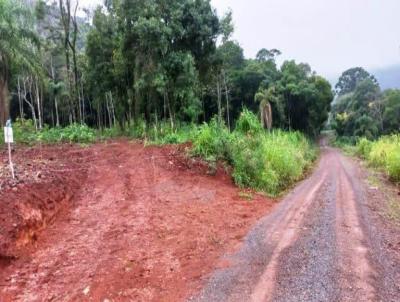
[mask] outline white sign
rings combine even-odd
[[[13,136],[13,129],[10,127],[4,127],[4,135],[5,143],[14,143]]]

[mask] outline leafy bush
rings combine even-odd
[[[371,151],[372,146],[372,142],[370,141],[366,138],[361,138],[358,142],[356,146],[356,154],[365,159]]]
[[[261,190],[273,195],[277,194],[294,182],[300,179],[305,171],[316,157],[316,153],[313,147],[304,136],[296,132],[291,132],[275,131],[270,133],[264,132],[254,136],[241,136],[236,133],[236,138],[232,147],[232,160],[234,168],[233,176],[237,184],[241,186],[247,186]]]
[[[37,137],[37,141],[48,143],[68,142],[70,143],[74,142],[75,143],[88,143],[92,142],[96,139],[96,135],[94,130],[85,125],[76,124],[72,124],[64,128],[52,128],[48,129],[48,128],[42,130],[38,132]]]
[[[255,115],[249,111],[245,111],[238,120],[236,129],[233,133],[229,133],[225,126],[218,124],[214,118],[209,124],[202,125],[193,141],[193,154],[200,156],[210,161],[215,161],[221,159],[225,160],[232,164],[233,168],[233,177],[236,184],[242,187],[249,187],[275,195],[286,188],[295,181],[301,178],[305,170],[312,162],[316,156],[315,148],[312,145],[303,135],[297,132],[288,132],[280,131],[266,132],[261,128],[260,123]]]
[[[362,157],[366,159],[369,164],[375,167],[383,168],[392,180],[396,182],[400,182],[400,136],[398,133],[397,135],[383,136],[378,140],[373,142],[365,139],[360,140],[357,145],[358,154]]]
[[[398,145],[394,150],[387,155],[386,165],[386,169],[388,174],[392,180],[396,182],[400,182],[400,145]]]
[[[229,145],[230,135],[228,129],[224,125],[220,125],[214,117],[209,124],[205,123],[201,126],[195,135],[193,139],[193,145],[192,154],[196,156],[200,156],[210,161],[215,161],[221,159],[230,159],[229,150]]]
[[[252,112],[247,109],[244,109],[240,115],[239,119],[236,123],[235,131],[239,132],[253,135],[259,133],[263,131],[263,129],[259,120]]]

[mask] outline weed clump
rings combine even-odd
[[[315,148],[300,132],[287,132],[278,130],[270,132],[264,131],[255,115],[249,111],[245,110],[238,120],[234,131],[230,134],[225,126],[217,123],[214,118],[209,124],[202,125],[193,141],[193,154],[214,162],[221,159],[230,163],[233,167],[233,176],[235,183],[241,187],[248,187],[262,191],[272,195],[277,194],[301,178],[304,172],[311,164],[316,156]]]
[[[400,134],[393,134],[395,135],[384,136],[376,141],[370,141],[364,138],[360,140],[357,144],[357,154],[363,158],[366,159],[369,164],[374,167],[382,168],[387,174],[393,182],[400,182]]]

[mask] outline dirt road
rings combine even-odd
[[[365,181],[366,176],[353,161],[343,156],[339,151],[327,148],[323,150],[321,160],[313,175],[298,186],[285,198],[274,212],[262,219],[248,235],[242,248],[234,255],[226,256],[231,266],[214,273],[207,285],[198,296],[192,297],[191,301],[250,301],[254,302],[277,301],[400,301],[400,230],[390,230],[384,225],[378,212],[381,201]]]

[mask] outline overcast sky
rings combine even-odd
[[[254,57],[258,50],[262,48],[276,48],[282,51],[282,59],[294,59],[298,61],[309,63],[314,70],[331,79],[346,69],[355,66],[362,66],[368,69],[376,69],[400,63],[400,0],[210,0],[221,16],[230,7],[233,11],[235,30],[234,37],[244,49],[246,57]],[[100,0],[81,0],[86,3],[95,3]]]

